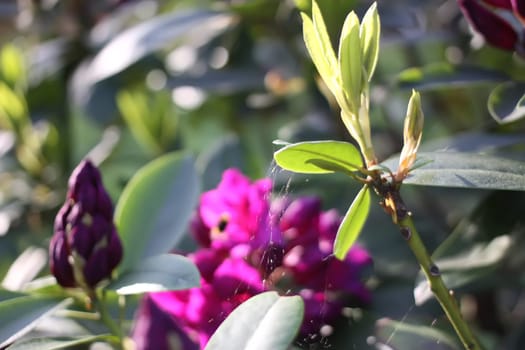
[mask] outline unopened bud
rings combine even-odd
[[[414,90],[413,91],[408,106],[407,113],[404,124],[404,145],[400,157],[396,180],[400,181],[405,178],[416,159],[417,152],[422,135],[424,120],[424,115],[421,106],[420,94]]]
[[[91,289],[104,279],[110,278],[113,270],[118,264],[122,257],[122,246],[113,221],[113,210],[110,198],[103,186],[102,180],[98,170],[89,160],[85,160],[76,167],[69,180],[69,187],[66,200],[55,219],[54,234],[50,243],[50,268],[58,283],[64,287],[79,287],[87,289]]]

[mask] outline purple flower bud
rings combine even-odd
[[[122,246],[112,219],[113,215],[113,210],[110,198],[103,186],[101,176],[98,170],[88,159],[79,164],[70,177],[67,198],[55,219],[54,234],[50,243],[50,270],[62,287],[79,287],[87,289],[91,289],[103,280],[109,278],[113,270],[118,264],[122,258]]]
[[[511,25],[501,17],[493,12],[487,7],[478,1],[476,0],[458,0],[460,6],[463,13],[471,24],[485,39],[490,45],[506,50],[513,51],[515,48],[518,41],[518,35]],[[490,1],[492,5],[498,4],[503,5],[509,2],[495,1]]]

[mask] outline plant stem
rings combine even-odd
[[[397,224],[425,275],[431,290],[439,302],[466,350],[482,350],[481,346],[462,316],[452,290],[449,290],[444,283],[438,267],[433,262],[417,230],[408,211],[406,216],[398,220]]]
[[[101,299],[95,292],[95,295],[92,296],[92,301],[94,305],[100,314],[100,318],[103,322],[108,328],[113,335],[117,336],[120,340],[120,344],[122,344],[122,340],[123,336],[122,331],[119,325],[115,321],[110,314],[107,309],[104,294]]]

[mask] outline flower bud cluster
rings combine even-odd
[[[217,188],[203,194],[197,212],[191,225],[192,231],[200,246],[199,250],[187,256],[198,266],[201,276],[201,287],[183,291],[151,293],[148,300],[178,320],[180,328],[202,348],[221,323],[239,304],[258,293],[268,290],[276,290],[284,294],[299,294],[305,302],[305,316],[300,336],[314,339],[323,325],[332,325],[339,318],[343,307],[370,302],[370,293],[361,280],[361,271],[372,263],[367,251],[356,244],[343,262],[332,256],[332,247],[341,218],[335,210],[322,211],[320,199],[313,197],[270,200],[272,184],[268,178],[251,183],[241,172],[231,168],[223,174],[222,181]],[[138,332],[136,326],[132,336],[138,341],[149,336],[148,332]],[[138,313],[137,322],[146,315]]]
[[[70,177],[66,201],[57,214],[54,226],[54,234],[50,243],[50,268],[58,283],[64,287],[80,287],[86,290],[91,290],[102,280],[110,278],[113,270],[118,264],[122,257],[122,246],[113,221],[113,209],[111,200],[104,187],[99,171],[88,159],[79,164]]]

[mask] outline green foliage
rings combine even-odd
[[[368,186],[364,185],[355,198],[344,217],[342,222],[339,227],[333,249],[335,257],[341,260],[344,260],[348,252],[357,239],[366,221],[370,207],[370,190]]]
[[[405,184],[431,186],[454,187],[477,189],[512,190],[525,191],[525,164],[524,162],[487,155],[471,153],[449,152],[422,152],[417,155],[425,164],[411,172],[404,182]],[[395,157],[383,163],[386,167],[391,167],[398,161]]]
[[[114,290],[120,295],[141,294],[139,293],[187,289],[200,286],[200,275],[196,266],[187,258],[179,255],[171,254],[164,254],[146,258],[138,264],[126,270],[107,286],[108,289]]]
[[[5,347],[24,335],[36,326],[37,322],[41,321],[44,317],[48,316],[57,310],[65,308],[72,301],[68,300],[58,300],[55,298],[32,296],[24,296],[10,299],[0,302],[0,322],[2,326],[0,329],[0,347]]]
[[[284,169],[299,173],[313,174],[332,173],[337,171],[342,173],[351,174],[363,167],[362,159],[358,150],[350,143],[335,141],[316,141],[312,142],[303,142],[285,146],[274,154],[274,158],[278,165]]]
[[[283,350],[288,349],[297,334],[303,318],[304,306],[301,297],[297,296],[282,297],[275,292],[265,292],[251,298],[232,312],[212,336],[205,349],[208,350],[229,348],[238,349],[261,349],[268,349]]]
[[[120,197],[115,213],[115,221],[124,246],[124,258],[119,268],[123,273],[141,263],[146,258],[169,252],[181,238],[198,198],[199,192],[199,186],[198,177],[195,171],[192,158],[182,153],[171,153],[158,158],[144,167],[132,178]]]

